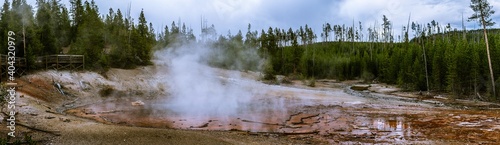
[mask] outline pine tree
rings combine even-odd
[[[383,25],[382,23],[383,29],[382,34],[384,42],[387,42],[385,43],[389,42],[391,35],[391,23],[385,15],[383,15]]]
[[[83,24],[84,8],[82,2],[82,0],[70,0],[71,5],[70,14],[71,12],[72,22],[70,37],[70,41],[74,41],[76,40],[76,36],[78,36],[78,30],[79,26]]]
[[[248,29],[246,34],[245,45],[249,46],[253,48],[257,48],[259,46],[258,41],[258,31],[254,31],[252,32],[251,28],[251,24],[248,24]]]
[[[83,15],[81,15],[81,21],[76,25],[77,29],[77,36],[71,46],[70,52],[73,54],[80,54],[85,56],[85,63],[93,68],[100,69],[105,69],[109,64],[108,59],[103,55],[105,43],[103,33],[104,35],[104,29],[103,31],[104,24],[100,18],[99,13],[97,7],[93,1],[89,2],[87,0],[84,4],[84,8]],[[91,43],[93,45],[87,45]]]
[[[491,83],[492,87],[493,96],[496,96],[496,91],[494,74],[490,55],[490,51],[488,41],[488,37],[486,29],[487,26],[491,26],[495,24],[490,17],[491,15],[495,13],[495,12],[489,4],[487,0],[471,0],[471,6],[470,4],[471,9],[475,12],[470,18],[469,16],[469,21],[472,20],[478,20],[479,22],[482,26],[486,45],[488,61],[489,66]]]
[[[445,77],[446,71],[445,61],[444,58],[445,58],[444,54],[445,50],[448,46],[446,44],[448,43],[443,44],[443,42],[441,42],[441,45],[436,46],[435,49],[434,54],[432,58],[431,68],[432,72],[432,79],[433,89],[440,91],[444,90],[445,83],[446,81]]]
[[[0,38],[2,41],[0,41],[0,46],[7,46],[6,42],[7,38],[6,33],[7,35],[9,30],[10,31],[11,16],[11,12],[9,0],[5,0],[0,13],[1,16],[0,17]],[[2,54],[6,54],[7,50],[8,49],[0,49],[0,53]]]
[[[52,5],[44,0],[37,0],[38,9],[36,15],[36,17],[37,23],[40,28],[39,38],[43,45],[42,49],[44,54],[41,55],[47,55],[58,54],[59,52],[59,45],[57,44],[56,35],[56,29],[55,27],[57,23],[55,22],[57,21],[54,14],[53,9],[57,9],[58,8],[53,8]]]
[[[163,31],[163,39],[161,39],[163,44],[163,45],[161,46],[166,47],[170,44],[170,31],[168,25],[166,25]]]
[[[111,43],[112,39],[117,37],[113,35],[113,33],[115,30],[116,26],[114,25],[113,24],[113,19],[115,15],[114,11],[111,7],[109,10],[109,12],[106,16],[105,15],[104,24],[106,28],[104,36],[105,40],[105,44],[108,45]]]
[[[58,41],[60,45],[60,46],[65,47],[69,45],[70,43],[70,42],[71,22],[69,12],[66,7],[62,6],[60,6],[60,13],[61,13],[58,19],[57,29],[56,32],[58,37]]]
[[[330,35],[330,33],[332,30],[332,28],[330,24],[328,23],[327,23],[323,25],[323,31],[322,35],[324,36],[324,41],[327,42],[328,42],[328,39]]]
[[[151,50],[153,46],[152,41],[155,39],[150,37],[152,37],[149,30],[146,19],[144,15],[144,11],[142,9],[141,12],[139,16],[139,22],[137,26],[137,33],[136,37],[138,37],[139,38],[134,38],[138,41],[133,41],[134,43],[133,47],[135,47],[139,63],[140,61],[141,63],[139,64],[146,64],[150,63],[149,61],[151,58]]]

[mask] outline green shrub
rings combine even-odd
[[[105,86],[104,88],[99,91],[99,93],[101,96],[102,97],[107,97],[111,95],[114,91],[115,89],[111,86]]]
[[[309,81],[308,86],[313,87],[315,87],[315,82],[316,82],[315,78],[313,78]]]

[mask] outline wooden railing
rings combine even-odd
[[[0,54],[0,80],[7,78],[8,78],[9,74],[7,73],[9,72],[11,68],[8,68],[12,65],[14,69],[15,74],[14,75],[18,76],[22,76],[26,71],[27,62],[25,58],[19,57],[15,57],[15,59],[13,60],[11,59],[10,61],[8,55]],[[13,62],[15,63],[12,63]]]
[[[15,57],[14,64],[14,66],[19,67],[25,67],[27,63],[26,64],[26,59],[22,57]],[[1,54],[0,57],[0,63],[2,67],[8,66],[7,67],[11,64],[7,63],[9,62],[8,57],[7,55]]]
[[[84,56],[82,55],[50,55],[46,56],[42,56],[37,58],[34,65],[41,68],[61,70],[62,69],[71,70],[84,69],[85,66],[84,61],[85,63]],[[9,64],[9,60],[7,55],[0,54],[0,81],[8,77],[9,67],[12,64]],[[15,57],[14,63],[15,69],[15,75],[20,76],[22,76],[27,70],[27,62],[26,58],[20,57]]]
[[[47,56],[42,56],[37,58],[36,63],[42,66],[45,66],[46,69],[57,69],[55,70],[64,69],[84,69],[84,56],[82,55],[49,55]]]

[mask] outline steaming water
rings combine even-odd
[[[146,100],[144,106],[131,106],[130,102],[136,100],[124,100],[99,104],[93,104],[80,110],[80,116],[89,116],[97,120],[102,119],[106,122],[139,126],[164,128],[218,130],[238,130],[256,132],[295,133],[305,133],[315,131],[320,135],[328,135],[339,134],[357,137],[372,137],[378,142],[392,142],[405,144],[407,140],[420,140],[419,131],[415,129],[414,118],[428,116],[428,109],[422,109],[421,104],[393,101],[362,98],[347,94],[339,89],[317,90],[269,85],[244,77],[238,71],[226,71],[209,67],[203,63],[203,54],[207,54],[208,48],[198,47],[185,48],[169,49],[156,53],[156,64],[158,68],[154,77],[169,94],[157,100]],[[470,123],[461,123],[457,125],[470,125]],[[445,118],[449,118],[449,114],[444,114]],[[415,123],[422,123],[420,120]],[[360,142],[351,142],[355,144]]]
[[[189,46],[177,48],[169,48],[159,51],[155,54],[156,60],[156,65],[167,69],[157,72],[156,76],[163,76],[158,81],[164,83],[168,88],[169,95],[164,97],[159,106],[155,105],[155,110],[167,110],[183,117],[206,121],[207,118],[213,118],[219,121],[229,120],[236,118],[258,121],[262,121],[271,118],[275,118],[277,114],[282,114],[278,118],[286,118],[291,114],[296,113],[294,109],[307,105],[325,105],[345,103],[356,104],[366,102],[365,98],[362,98],[349,95],[341,91],[324,91],[269,85],[247,78],[241,77],[241,73],[237,71],[224,71],[222,74],[220,69],[211,68],[205,64],[207,56],[212,49],[197,45],[189,45]]]
[[[164,72],[159,72],[159,75],[166,75],[169,77],[164,81],[170,88],[170,99],[166,102],[165,107],[182,114],[193,115],[231,115],[237,113],[243,105],[249,102],[254,92],[247,88],[242,87],[236,83],[227,82],[217,77],[215,69],[209,67],[203,63],[204,54],[208,54],[209,48],[205,48],[200,46],[191,45],[191,47],[171,48],[157,53],[156,55],[160,63],[165,63],[168,69],[168,74]],[[237,76],[235,74],[232,78]]]

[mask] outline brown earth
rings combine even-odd
[[[67,72],[49,71],[36,73],[16,79],[20,87],[16,90],[21,94],[16,99],[17,112],[16,119],[16,137],[10,140],[22,139],[23,135],[30,135],[41,144],[370,144],[374,143],[381,144],[495,144],[500,142],[500,110],[497,104],[478,101],[452,100],[448,96],[424,97],[417,92],[401,92],[397,87],[381,84],[372,84],[367,91],[351,91],[348,86],[361,83],[357,81],[339,82],[332,80],[318,80],[314,88],[308,87],[302,81],[294,81],[290,84],[281,86],[267,85],[257,82],[250,86],[264,93],[255,96],[251,105],[240,113],[223,116],[217,115],[196,115],[176,114],[174,110],[170,110],[160,107],[165,102],[159,101],[164,96],[169,96],[169,87],[157,80],[164,80],[166,76],[157,76],[150,72],[160,71],[165,68],[152,66],[129,70],[113,69],[102,75],[91,72]],[[242,79],[254,80],[258,77],[258,73],[241,73]],[[1,138],[5,138],[8,131],[6,127],[0,127]],[[216,69],[220,76],[235,72]],[[59,93],[54,83],[61,84],[64,95]],[[6,124],[7,115],[3,114],[2,124]],[[8,108],[2,108],[3,113]],[[137,101],[143,102],[137,105]]]

